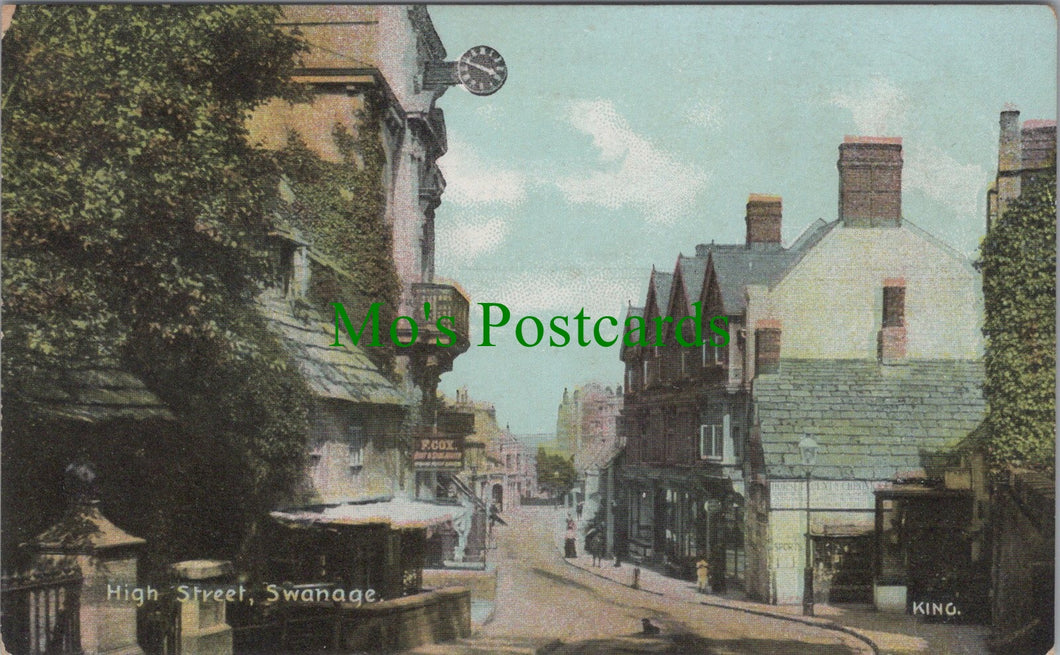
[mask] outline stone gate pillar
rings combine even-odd
[[[33,564],[37,566],[79,566],[83,577],[80,605],[81,644],[84,655],[143,655],[137,641],[137,597],[141,594],[147,595],[149,590],[137,586],[137,569],[139,553],[146,541],[122,531],[101,514],[95,491],[95,473],[90,464],[80,463],[67,467],[67,482],[74,495],[71,507],[60,521],[34,539],[23,545],[33,555]]]
[[[232,629],[226,622],[226,602],[215,597],[206,598],[198,597],[180,603],[181,636],[180,655],[231,655],[233,651],[233,638]],[[219,588],[226,591],[221,598],[235,596],[237,600],[243,600],[234,585],[222,585],[231,580],[233,568],[230,562],[222,560],[189,560],[170,565],[178,585],[185,584],[190,588],[199,587],[205,589]]]

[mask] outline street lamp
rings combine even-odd
[[[810,492],[811,472],[816,460],[818,444],[811,436],[807,435],[797,443],[801,453],[802,463],[806,468],[806,522],[805,545],[806,560],[804,574],[803,603],[803,616],[814,616],[814,574],[812,554],[812,544],[810,528]]]

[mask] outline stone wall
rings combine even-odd
[[[1007,479],[995,487],[992,503],[994,549],[992,591],[992,620],[995,644],[1000,652],[1045,652],[1053,642],[1054,614],[1055,546],[1055,485],[1053,480],[1035,472],[1013,471],[1008,473]]]
[[[487,570],[430,569],[423,569],[423,588],[428,589],[448,589],[456,587],[465,588],[469,590],[473,599],[491,601],[495,598],[497,578],[496,570],[491,568]]]
[[[367,603],[357,606],[351,603],[287,603],[275,604],[265,611],[262,619],[234,628],[235,652],[254,653],[320,652],[357,653],[386,653],[409,650],[425,644],[437,643],[470,636],[470,591],[465,588],[453,587],[384,601]]]
[[[345,610],[342,631],[340,649],[370,652],[386,652],[406,650],[425,644],[436,643],[470,636],[470,590],[460,587],[451,587],[384,602],[364,605],[360,608]]]

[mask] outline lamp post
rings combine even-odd
[[[803,464],[806,468],[806,522],[805,545],[806,559],[804,573],[803,602],[803,616],[814,616],[814,575],[812,551],[812,543],[810,527],[810,514],[811,510],[810,497],[810,487],[812,467],[815,463],[818,446],[817,442],[807,434],[798,444]]]

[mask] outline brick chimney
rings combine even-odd
[[[996,181],[997,203],[997,216],[1001,217],[1010,202],[1019,197],[1021,193],[1022,145],[1022,136],[1020,124],[1020,111],[1007,104],[1005,110],[1001,112],[1000,119],[998,169]],[[988,217],[988,231],[990,227],[990,221]]]
[[[779,247],[781,243],[782,209],[782,197],[774,195],[750,194],[746,207],[746,245],[752,248]]]
[[[845,227],[898,227],[901,223],[901,192],[902,146],[900,137],[857,137],[847,136],[839,147],[839,158],[837,164],[839,171],[839,217]]]
[[[998,171],[1003,172],[1017,171],[1021,166],[1021,143],[1020,114],[1019,110],[1007,107],[1000,115],[999,150]]]
[[[782,333],[780,323],[772,320],[759,320],[754,333],[755,343],[755,375],[776,373],[779,369]]]
[[[884,363],[900,361],[905,358],[907,341],[905,311],[906,282],[904,278],[886,278],[883,283],[881,328],[877,340],[877,357]]]

